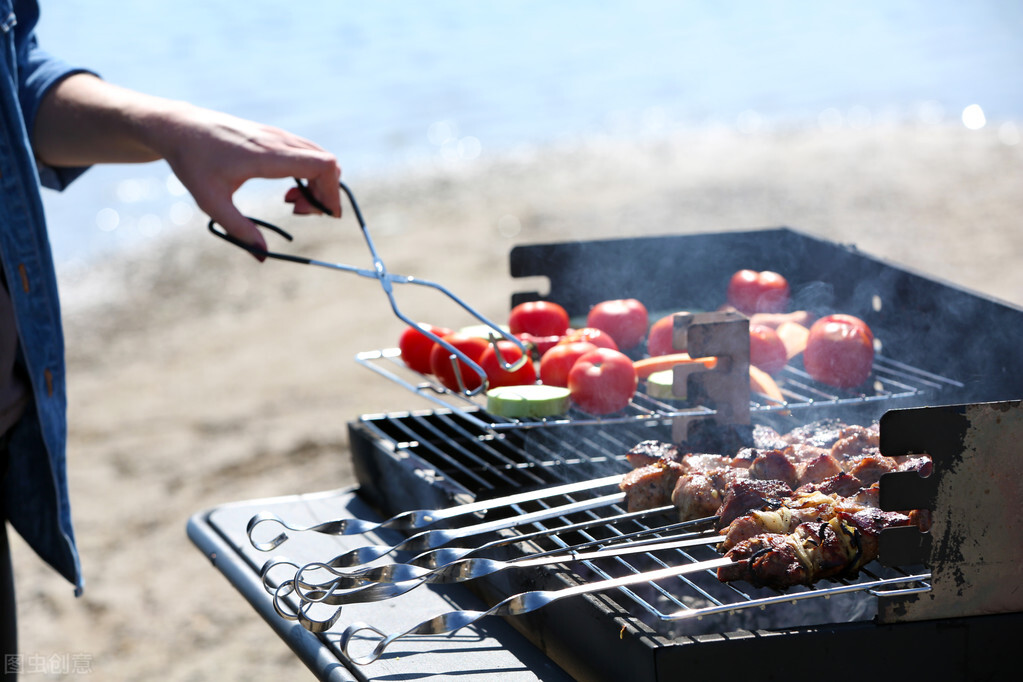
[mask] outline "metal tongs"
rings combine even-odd
[[[441,292],[479,321],[505,339],[514,343],[522,352],[520,357],[510,363],[505,360],[501,351],[496,354],[503,369],[513,371],[529,360],[529,354],[523,342],[481,314],[452,292],[441,284],[407,275],[399,275],[388,272],[374,245],[360,210],[351,191],[344,182],[339,181],[339,185],[350,202],[373,261],[373,269],[323,261],[311,258],[261,249],[241,241],[220,228],[212,218],[207,225],[210,232],[260,258],[269,258],[345,271],[379,281],[389,301],[394,314],[405,323],[420,330],[423,334],[449,351],[449,356],[461,394],[473,396],[487,390],[487,374],[475,361],[433,332],[408,317],[400,309],[393,293],[393,284],[410,284],[428,287]],[[330,216],[334,214],[314,196],[305,183],[295,178],[298,188],[306,200],[316,208]],[[248,217],[256,226],[270,230],[292,242],[294,237],[280,227],[259,219]],[[481,378],[479,385],[470,390],[463,378],[461,361]],[[497,337],[491,332],[489,340],[496,350]]]

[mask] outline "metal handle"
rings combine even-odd
[[[458,349],[404,314],[400,309],[394,295],[393,284],[408,284],[428,287],[440,292],[492,331],[489,341],[498,352],[497,341],[502,338],[515,344],[522,353],[514,362],[507,362],[502,353],[497,352],[497,360],[505,371],[514,371],[530,360],[529,352],[523,342],[480,313],[444,286],[434,282],[388,272],[377,251],[353,194],[345,183],[339,181],[339,186],[347,197],[358,222],[372,259],[372,269],[324,261],[307,257],[262,249],[246,243],[226,232],[212,218],[208,224],[208,230],[214,235],[262,259],[267,258],[343,271],[377,280],[386,294],[394,315],[408,325],[419,329],[426,336],[446,349],[449,353],[460,393],[474,397],[488,388],[487,374],[480,365]],[[273,224],[259,219],[248,217],[258,227],[270,230],[292,242],[293,238],[288,232]],[[471,390],[463,378],[461,362],[478,376],[480,383]],[[329,214],[301,180],[296,179],[299,189],[310,203]]]

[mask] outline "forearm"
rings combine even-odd
[[[127,90],[85,73],[70,76],[52,88],[40,104],[31,138],[37,159],[53,167],[85,166],[100,163],[137,163],[164,159],[204,211],[234,235],[253,245],[261,245],[264,241],[255,226],[238,212],[231,199],[235,191],[249,178],[305,178],[313,194],[336,216],[340,215],[339,170],[335,156],[311,142],[284,130],[188,104]],[[314,213],[317,209],[293,192],[286,197],[299,213]]]
[[[54,87],[42,101],[34,124],[33,143],[36,156],[50,166],[81,166],[99,163],[129,163],[154,161],[162,157],[150,131],[171,124],[175,111],[190,105],[139,93],[106,82],[92,75],[83,73],[70,76]]]

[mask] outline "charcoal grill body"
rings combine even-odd
[[[512,304],[542,298],[560,303],[577,319],[592,305],[607,298],[639,298],[653,311],[699,310],[719,306],[732,272],[745,268],[785,272],[793,289],[793,306],[821,313],[844,312],[863,318],[883,341],[882,354],[963,383],[954,394],[924,394],[893,401],[848,403],[794,410],[791,426],[830,416],[853,422],[877,419],[892,408],[1019,399],[1023,360],[1017,344],[1023,336],[1023,310],[911,271],[880,259],[785,228],[730,233],[638,238],[521,246],[511,252],[511,274],[516,277],[546,277],[551,285],[543,297],[536,291],[514,294]],[[611,594],[582,597],[552,604],[539,612],[511,619],[512,624],[570,673],[581,679],[669,680],[684,674],[714,674],[739,663],[760,680],[792,676],[781,661],[797,662],[802,670],[832,670],[837,661],[852,661],[863,672],[862,657],[882,662],[886,678],[991,679],[1010,671],[1008,657],[1013,633],[1023,632],[1023,615],[1019,612],[882,624],[876,622],[826,623],[670,637],[634,618]],[[660,425],[559,426],[536,433],[489,434],[461,424],[457,411],[369,416],[350,423],[351,447],[362,496],[387,515],[408,509],[443,506],[608,472],[588,464],[585,456],[571,457],[573,465],[539,466],[544,453],[560,448],[576,453],[621,453],[644,438],[671,439]],[[490,603],[528,589],[556,589],[579,579],[566,571],[539,569],[474,582],[476,592]]]

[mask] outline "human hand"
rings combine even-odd
[[[280,129],[185,104],[169,118],[153,144],[167,161],[178,178],[195,199],[199,207],[232,236],[261,250],[266,250],[266,243],[259,229],[236,208],[232,196],[244,182],[253,178],[277,178],[294,177],[306,180],[309,190],[335,217],[341,214],[339,182],[341,172],[335,157],[310,141]],[[307,200],[295,186],[285,193],[284,201],[293,204],[294,214],[315,214],[321,212]]]
[[[66,78],[51,89],[40,105],[33,132],[33,147],[38,158],[49,165],[73,167],[101,163],[133,163],[165,159],[199,206],[231,236],[264,251],[267,245],[258,228],[238,211],[233,202],[234,192],[250,178],[304,178],[313,196],[335,216],[341,216],[339,180],[341,172],[335,157],[310,141],[280,129],[180,102],[136,92],[103,81],[91,74],[81,73]],[[295,188],[284,195],[297,215],[320,212]]]

